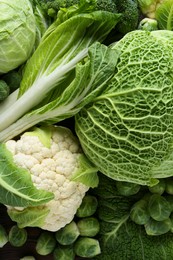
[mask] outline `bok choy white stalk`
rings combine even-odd
[[[92,12],[91,3],[95,1],[82,1],[83,5],[78,8],[71,7],[67,9],[62,9],[58,14],[57,20],[48,28],[36,50],[26,64],[17,99],[8,98],[0,107],[0,141],[5,141],[21,133],[25,130],[38,123],[44,121],[51,122],[57,122],[75,114],[96,95],[101,91],[102,87],[113,74],[118,56],[117,51],[108,48],[101,43],[119,20],[120,15],[102,11],[94,11],[94,4]]]

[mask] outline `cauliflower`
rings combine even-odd
[[[146,17],[153,19],[155,18],[155,14],[157,9],[164,1],[165,0],[138,0],[139,7],[143,14],[147,16]]]
[[[6,148],[12,153],[14,162],[18,167],[26,169],[30,172],[32,181],[36,188],[48,191],[54,193],[54,198],[43,205],[36,207],[17,207],[7,206],[8,210],[8,213],[12,220],[16,221],[20,227],[29,226],[36,226],[49,231],[56,231],[65,226],[66,224],[71,222],[85,195],[89,188],[89,186],[85,184],[88,180],[81,176],[90,169],[89,172],[95,174],[96,170],[85,157],[81,149],[77,139],[68,128],[57,126],[59,127],[52,127],[40,128],[35,128],[34,131],[24,133],[19,140],[10,140],[6,142]],[[74,181],[73,177],[77,179],[79,181]]]

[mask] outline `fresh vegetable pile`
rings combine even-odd
[[[173,137],[173,4],[172,0],[155,1],[133,0],[115,1],[95,0],[65,1],[27,0],[23,1],[5,0],[0,2],[0,10],[3,15],[0,19],[0,41],[1,45],[0,64],[0,202],[12,224],[8,231],[0,222],[1,252],[9,245],[17,249],[28,243],[29,231],[35,228],[40,231],[35,244],[35,254],[28,256],[19,255],[19,259],[34,259],[38,256],[48,256],[52,259],[66,260],[90,258],[99,260],[162,259],[169,260],[173,259]]]

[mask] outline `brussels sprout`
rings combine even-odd
[[[10,90],[10,92],[12,92],[16,90],[18,87],[19,89],[20,83],[22,78],[21,73],[18,72],[14,70],[12,71],[11,71],[3,75],[2,78],[7,84]]]
[[[120,195],[126,196],[130,196],[135,194],[138,193],[139,189],[140,191],[140,185],[133,183],[118,181],[117,180],[116,185],[117,189]]]
[[[157,221],[151,218],[150,219],[145,226],[145,228],[147,235],[151,235],[155,236],[164,234],[170,231],[171,227],[171,220],[169,218],[165,220],[161,221]]]
[[[83,217],[87,217],[91,216],[96,212],[98,204],[97,198],[94,196],[90,195],[86,195],[83,199],[81,204],[79,208],[77,209],[76,216],[81,218]]]
[[[27,233],[26,229],[22,228],[20,228],[16,225],[15,225],[13,226],[12,226],[9,232],[9,241],[12,246],[19,247],[24,245],[27,240]]]
[[[87,217],[89,218],[84,218],[80,219],[77,223],[77,226],[79,230],[81,236],[84,236],[93,237],[97,235],[100,229],[100,225],[98,220],[96,218],[92,217]]]
[[[78,238],[74,245],[74,249],[75,253],[77,256],[91,258],[95,256],[100,254],[101,253],[100,244],[99,246],[99,241],[97,239],[86,237],[81,237],[79,238]]]
[[[168,194],[165,194],[164,197],[169,203],[171,210],[172,212],[173,210],[173,196]]]
[[[142,30],[151,31],[158,30],[158,25],[157,20],[151,18],[147,18],[147,17],[143,19],[142,19],[139,24],[138,29]]]
[[[152,193],[154,193],[162,195],[164,193],[166,186],[166,184],[165,179],[161,179],[158,181],[160,182],[155,185],[151,187],[149,187],[149,191]]]
[[[75,253],[72,245],[65,246],[59,245],[60,246],[56,247],[53,253],[53,259],[56,260],[74,260],[75,258]]]
[[[171,194],[169,195],[173,195],[173,178],[169,178],[167,179],[166,180],[166,185],[165,189],[166,193]]]
[[[77,226],[75,222],[73,221],[71,222],[64,227],[59,230],[55,233],[56,240],[62,245],[70,245],[77,239],[80,234]]]
[[[1,224],[0,226],[0,248],[2,248],[8,241],[8,237],[7,233],[5,229]]]
[[[150,215],[154,220],[158,221],[162,221],[168,219],[171,213],[171,207],[169,202],[162,196],[158,194],[154,194],[150,197],[148,205],[148,210]]]
[[[172,212],[170,216],[171,224],[171,228],[170,230],[173,234],[173,213]]]
[[[130,213],[130,216],[131,220],[135,222],[136,224],[143,225],[147,223],[150,217],[150,215],[148,211],[148,202],[145,200],[142,199],[138,201],[132,206]]]
[[[40,255],[44,255],[44,256],[49,254],[52,253],[56,245],[56,240],[54,236],[54,233],[49,232],[47,231],[43,231],[38,238],[36,245],[36,252]]]
[[[0,80],[0,101],[2,101],[8,96],[10,91],[9,87],[5,81],[4,80]]]

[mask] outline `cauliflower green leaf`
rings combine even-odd
[[[1,143],[0,144],[0,198],[0,202],[7,205],[14,206],[23,207],[32,205],[33,206],[37,206],[45,203],[53,199],[54,197],[53,193],[49,192],[45,190],[37,189],[33,184],[30,173],[25,169],[17,167],[17,166],[13,161],[13,157],[11,153],[7,149],[5,144]]]

